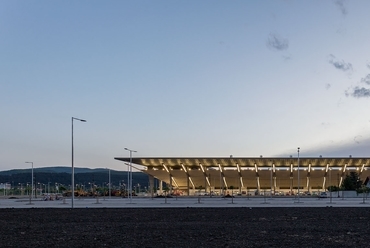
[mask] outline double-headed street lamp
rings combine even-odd
[[[34,187],[33,189],[34,185],[33,182],[34,177],[33,174],[33,162],[24,162],[27,163],[31,163],[32,164],[31,175],[32,179],[31,180],[32,187],[31,185],[31,198],[33,198],[33,194],[34,190],[33,191]]]
[[[130,198],[130,204],[132,201],[132,152],[137,152],[137,151],[126,148],[123,148],[126,150],[130,152],[130,164],[128,165],[130,168],[129,167],[130,171],[128,174],[128,181],[129,195],[128,195]]]
[[[86,120],[81,119],[73,117],[72,118],[72,148],[72,176],[71,180],[72,190],[72,208],[74,208],[74,151],[73,134],[73,121],[76,120],[83,122],[86,122]]]

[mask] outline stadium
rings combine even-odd
[[[138,168],[143,172],[149,175],[150,188],[158,188],[162,191],[163,181],[168,187],[169,193],[180,192],[184,195],[205,194],[228,194],[231,190],[237,194],[288,194],[292,195],[297,194],[299,189],[300,194],[310,194],[313,192],[325,191],[329,186],[340,186],[343,180],[348,173],[352,171],[357,172],[361,180],[365,180],[370,175],[369,164],[370,158],[336,157],[325,158],[323,157],[273,157],[233,157],[228,157],[136,157],[132,158],[132,164]],[[115,159],[130,164],[130,158],[117,157]],[[162,182],[158,186],[154,184],[154,177]]]

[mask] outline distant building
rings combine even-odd
[[[11,184],[9,183],[0,183],[0,190],[3,189],[10,190],[11,188]]]

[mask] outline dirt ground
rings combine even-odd
[[[180,208],[142,209],[109,209],[105,208],[95,209],[91,208],[87,209],[2,209],[0,213],[0,247],[168,247],[334,247],[368,247],[370,243],[369,233],[370,227],[370,213],[369,208],[308,208],[301,207],[297,208]]]

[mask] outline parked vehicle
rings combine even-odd
[[[327,192],[322,192],[319,194],[319,198],[327,198],[328,196]]]

